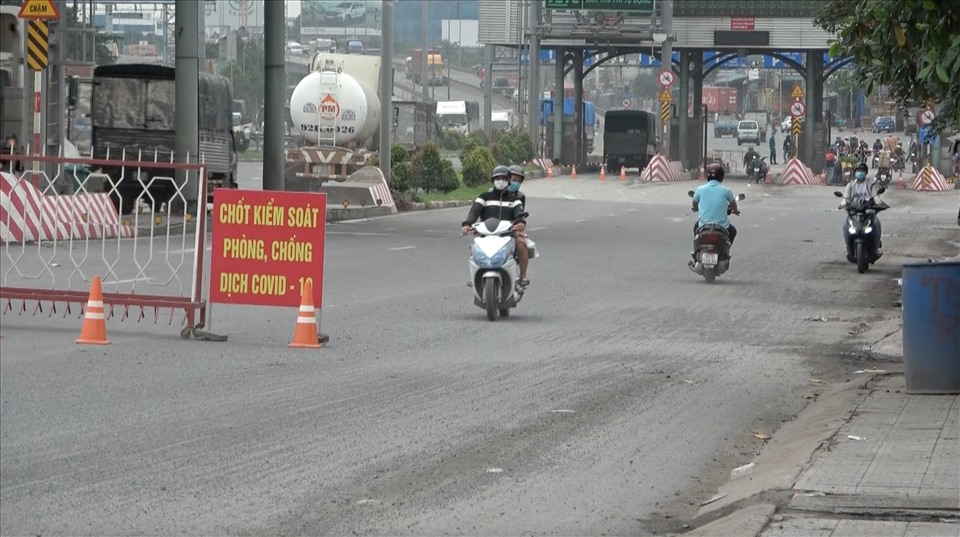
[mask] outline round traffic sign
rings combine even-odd
[[[658,81],[662,87],[666,88],[670,87],[673,83],[675,78],[673,72],[669,70],[664,70],[659,73],[658,77]]]
[[[931,109],[927,109],[920,112],[919,122],[923,125],[927,125],[931,124],[934,120],[936,116],[935,112]]]
[[[629,108],[631,105],[631,100],[628,98],[624,98],[622,102],[623,109],[624,108]]]
[[[790,108],[790,112],[792,116],[797,117],[804,115],[805,110],[805,106],[803,102],[798,101],[791,104]]]

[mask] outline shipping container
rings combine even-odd
[[[734,115],[739,112],[738,92],[737,88],[718,86],[704,86],[703,91],[701,104],[706,105],[709,113],[717,113]],[[693,96],[691,94],[689,101],[692,105]]]

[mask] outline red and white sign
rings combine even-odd
[[[798,102],[791,103],[790,108],[790,112],[793,117],[799,117],[804,115],[805,110],[805,106],[803,102],[798,101]]]
[[[631,105],[631,100],[628,98],[624,98],[622,102],[623,109],[624,108],[629,108]]]
[[[319,109],[319,114],[320,118],[331,121],[339,117],[340,109],[339,105],[335,97],[331,94],[327,94],[320,102]]]
[[[669,88],[673,83],[675,78],[674,73],[670,70],[664,70],[659,73],[658,77],[658,81],[663,88]]]
[[[308,279],[312,282],[314,304],[319,308],[322,302],[326,207],[326,193],[317,193],[216,189],[214,195],[212,238],[210,296],[211,302],[221,303],[293,307],[300,305],[302,289]]]
[[[731,17],[730,22],[730,30],[737,31],[751,31],[755,30],[755,17]]]
[[[927,125],[931,124],[934,120],[936,116],[935,112],[931,109],[927,109],[920,112],[919,117],[919,122],[923,125]]]

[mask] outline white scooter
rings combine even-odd
[[[516,283],[519,275],[519,266],[515,256],[516,245],[512,221],[491,218],[471,225],[475,237],[471,247],[470,268],[470,281],[474,290],[474,304],[486,310],[489,321],[496,321],[500,316],[505,317],[509,316],[511,308],[516,307],[524,294],[525,288]],[[530,258],[536,257],[535,244],[527,238],[527,245]]]

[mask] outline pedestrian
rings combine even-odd
[[[776,147],[775,134],[777,130],[773,129],[769,137],[770,161],[771,164],[777,164],[776,151]]]
[[[839,180],[836,175],[836,156],[834,152],[831,148],[828,148],[825,157],[825,165],[826,163],[825,173],[828,185],[839,184]]]

